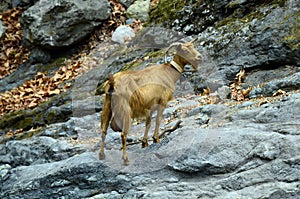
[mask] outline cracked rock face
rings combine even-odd
[[[197,35],[199,40],[202,41],[202,45],[213,58],[224,76],[224,79],[233,79],[235,74],[239,71],[240,67],[252,69],[267,66],[271,67],[278,64],[286,63],[300,65],[299,48],[299,4],[294,0],[283,1],[279,3],[278,1],[271,1],[267,2],[243,0],[244,1],[219,1],[215,0],[207,1],[189,1],[184,5],[180,6],[180,1],[176,1],[171,7],[167,0],[162,0],[159,7],[150,12],[150,18],[157,23],[162,23],[166,26],[176,31],[180,31],[188,35]],[[161,12],[166,9],[168,9],[163,16]],[[167,13],[174,13],[169,15]]]
[[[253,12],[242,17],[231,17],[225,18],[217,23],[215,27],[209,27],[204,31],[200,33],[200,40],[203,41],[203,46],[210,54],[214,59],[219,68],[225,76],[225,79],[233,78],[234,76],[241,67],[250,69],[257,68],[262,68],[267,66],[271,67],[275,65],[281,65],[281,63],[288,63],[298,65],[300,64],[299,49],[299,45],[293,45],[299,42],[298,33],[294,30],[299,29],[299,14],[300,6],[293,1],[286,1],[283,6],[274,4],[274,5],[257,6]]]

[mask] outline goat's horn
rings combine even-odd
[[[183,44],[183,42],[178,42],[180,41],[176,42],[175,42],[169,45],[171,46],[168,47],[173,46]]]
[[[197,41],[199,39],[197,38],[196,38],[191,41],[189,42],[193,43]]]
[[[182,44],[181,42],[176,42],[172,44],[167,48],[167,49],[165,53],[165,62],[167,62],[167,54],[170,49],[174,47]]]
[[[176,42],[172,44],[168,47],[166,52],[172,48],[172,47],[177,46],[183,44],[180,42]]]

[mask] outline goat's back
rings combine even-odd
[[[175,86],[174,78],[170,72],[170,67],[163,64],[157,66],[149,67],[145,69],[137,71],[129,71],[117,73],[114,76],[114,89],[112,97],[112,107],[115,107],[114,113],[120,115],[115,112],[123,112],[119,114],[129,114],[133,117],[140,117],[145,115],[147,111],[153,108],[158,105],[166,106],[167,102],[171,100],[172,98]],[[130,107],[130,110],[127,109]]]

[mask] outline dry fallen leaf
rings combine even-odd
[[[49,91],[49,95],[57,94],[55,95],[60,94],[61,91],[58,89],[54,89],[56,90]]]
[[[0,72],[0,79],[8,75],[17,69],[18,66],[28,60],[29,56],[29,50],[21,46],[22,38],[22,32],[20,22],[20,17],[23,10],[20,8],[14,8],[3,13],[0,16],[3,25],[6,28],[5,35],[0,44],[0,66],[2,66]]]
[[[278,90],[274,93],[273,93],[272,97],[283,95],[283,96],[287,96],[287,93],[284,91],[280,89]]]
[[[258,102],[258,107],[262,106],[264,104],[269,103],[268,99],[267,99],[263,97],[259,103]]]
[[[243,89],[242,86],[243,81],[245,80],[246,74],[244,69],[241,69],[237,74],[234,81],[230,86],[231,90],[231,99],[238,101],[242,101],[246,100],[247,97],[250,92],[253,88],[251,87],[246,88],[248,89]]]

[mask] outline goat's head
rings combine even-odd
[[[192,40],[192,41],[184,43],[178,43],[178,42],[171,45],[169,47],[167,51],[171,48],[174,47],[175,47],[176,51],[176,54],[183,58],[186,64],[191,64],[196,71],[198,67],[202,60],[202,56],[195,48],[193,43],[198,40],[196,39]]]

